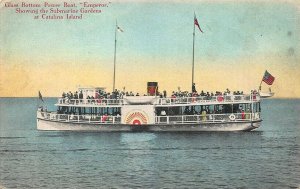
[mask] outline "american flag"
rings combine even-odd
[[[275,77],[274,77],[266,70],[263,77],[263,81],[267,84],[270,85],[272,85],[275,79]]]

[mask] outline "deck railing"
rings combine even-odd
[[[238,122],[253,121],[260,120],[260,114],[261,113],[258,112],[254,113],[247,113],[241,114],[243,113],[225,114],[217,114],[197,115],[187,115],[167,116],[156,116],[156,120],[155,120],[157,124],[173,124],[194,123],[212,123],[233,122]]]
[[[54,112],[46,112],[38,111],[37,115],[37,119],[38,118],[45,120],[49,120],[63,122],[83,123],[105,124],[120,124],[121,122],[121,116],[111,116],[105,115],[101,116],[97,115],[83,115],[63,114],[58,114]]]
[[[200,123],[211,123],[234,122],[243,122],[260,120],[260,112],[254,113],[249,113],[219,114],[195,115],[187,115],[165,116],[155,116],[155,124],[177,124]],[[82,115],[58,114],[54,112],[46,112],[38,111],[36,116],[40,119],[62,122],[81,123],[104,124],[121,124],[121,116],[109,116],[105,115],[101,116],[97,115]]]
[[[210,97],[205,96],[187,97],[183,97],[171,98],[173,97],[167,98],[159,98],[157,104],[160,105],[164,105],[183,104],[204,103],[231,103],[244,102],[248,103],[254,101],[259,101],[260,99],[261,98],[257,95],[220,95],[218,96],[208,96]]]
[[[59,98],[58,100],[58,104],[61,105],[75,105],[73,106],[80,105],[97,105],[101,106],[116,105],[122,105],[124,104],[124,100],[122,99],[73,99],[63,98]]]
[[[166,98],[158,98],[154,101],[153,105],[166,105],[187,104],[193,104],[199,103],[204,104],[215,103],[213,104],[220,103],[248,103],[257,101],[261,100],[259,95],[220,95],[218,96],[211,96],[207,97],[207,96],[185,97],[178,97],[174,98],[170,97]],[[123,100],[125,99],[77,99],[59,98],[58,101],[58,105],[77,106],[88,106],[92,105],[99,106],[121,106],[125,104],[128,104]]]

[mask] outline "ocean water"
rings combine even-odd
[[[48,132],[36,130],[36,113],[37,101],[33,98],[0,98],[0,188],[300,188],[300,100],[294,99],[285,100],[279,99],[267,99],[262,102],[263,120],[262,127],[257,130],[249,132],[157,133],[114,133],[72,132]],[[49,109],[56,99],[46,99]]]

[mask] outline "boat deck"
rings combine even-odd
[[[155,124],[159,125],[160,124],[174,124],[207,123],[225,123],[223,122],[230,123],[243,122],[256,121],[260,120],[260,112],[254,113],[244,113],[244,115],[241,113],[219,114],[195,115],[187,115],[165,116],[155,116]],[[38,119],[54,121],[61,122],[82,123],[95,124],[122,124],[122,116],[111,116],[103,115],[105,116],[95,115],[82,115],[62,114],[58,114],[55,112],[47,112],[37,111],[37,117]]]
[[[140,97],[136,96],[134,97],[136,101],[135,104],[152,104],[158,107],[161,106],[175,106],[198,105],[202,105],[225,104],[229,104],[248,103],[257,102],[260,100],[260,96],[256,95],[222,95],[218,96],[214,96],[208,97],[204,96],[190,97],[181,97],[173,98],[171,97],[167,98],[153,97],[153,101],[147,101],[143,102],[142,99],[145,97],[141,96]],[[133,103],[133,100],[130,101],[125,97],[121,99],[75,99],[59,98],[57,103],[54,105],[59,106],[63,106],[86,107],[119,107]]]

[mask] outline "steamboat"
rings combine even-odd
[[[188,93],[173,92],[172,96],[167,97],[157,92],[158,87],[156,82],[148,82],[147,88],[148,96],[128,96],[124,93],[115,93],[111,95],[105,92],[105,88],[78,88],[79,94],[71,95],[66,95],[59,99],[55,105],[58,111],[46,111],[42,107],[37,110],[37,130],[61,130],[84,131],[249,131],[258,128],[262,120],[261,117],[260,96],[256,91],[252,91],[248,94],[240,94],[222,93],[211,95],[202,95],[195,93]]]

